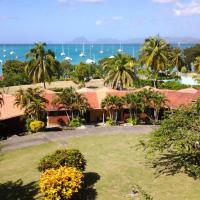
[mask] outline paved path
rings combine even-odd
[[[66,137],[81,136],[88,135],[111,134],[115,134],[120,133],[125,134],[123,133],[136,134],[147,134],[151,132],[155,129],[157,128],[157,126],[143,125],[137,125],[139,126],[129,127],[118,126],[108,127],[100,127],[88,126],[84,129],[67,130],[50,132],[43,132],[19,137],[17,136],[12,137],[7,140],[1,141],[0,144],[2,148],[2,151],[8,151],[17,149],[25,147],[33,146],[45,143],[50,142],[58,141],[62,143],[62,140],[68,138]]]

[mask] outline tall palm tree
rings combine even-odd
[[[106,75],[104,83],[107,84],[111,84],[112,88],[121,89],[121,90],[128,87],[133,85],[133,82],[136,77],[134,71],[134,69],[136,65],[136,60],[133,58],[127,55],[123,54],[119,54],[114,57],[115,58],[109,59],[105,59],[102,64]]]
[[[69,121],[70,121],[69,113],[71,113],[73,119],[74,115],[74,111],[78,111],[79,116],[80,115],[84,115],[82,114],[89,108],[89,104],[87,99],[81,94],[77,93],[74,88],[70,87],[71,88],[66,88],[62,90],[63,91],[59,93],[58,92],[56,97],[53,101],[53,105],[57,106],[59,110],[65,110],[67,116]]]
[[[48,102],[44,97],[44,92],[42,89],[38,88],[28,88],[27,90],[23,90],[21,89],[16,92],[15,99],[15,105],[25,110],[25,114],[30,118],[34,120],[39,120],[40,118],[40,114],[45,111],[46,107],[46,105]]]
[[[183,51],[179,48],[174,48],[172,51],[170,56],[171,64],[175,67],[180,71],[181,69],[184,65],[185,64],[184,55]]]
[[[156,87],[157,78],[158,74],[159,71],[163,71],[167,68],[169,60],[169,46],[166,41],[157,36],[158,37],[151,37],[145,40],[145,41],[141,49],[140,60],[141,64],[144,65],[153,72],[154,78],[154,87]]]
[[[120,110],[123,105],[123,102],[121,98],[117,96],[109,96],[111,95],[107,96],[101,103],[101,106],[104,111],[104,108],[107,112],[108,110],[109,118],[116,122],[117,120],[118,111]]]
[[[139,96],[137,92],[133,93],[125,94],[127,95],[123,97],[125,98],[123,98],[126,105],[129,109],[130,116],[131,118],[135,117],[133,118],[137,119],[137,113],[140,108],[141,110],[142,104],[142,99],[140,95]]]
[[[56,72],[58,69],[59,63],[55,60],[55,56],[53,52],[50,50],[46,50],[46,44],[44,43],[36,43],[34,48],[32,48],[26,55],[27,60],[28,58],[28,63],[26,67],[26,71],[28,75],[33,81],[35,83],[43,82],[44,86],[45,90],[46,88],[46,82],[51,82],[52,80],[53,75],[57,74]]]
[[[200,56],[196,57],[196,58],[194,62],[194,65],[195,69],[199,74],[200,72]]]

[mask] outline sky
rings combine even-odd
[[[91,40],[95,40],[99,38],[114,38],[122,40],[134,38],[143,38],[158,34],[164,37],[189,37],[200,38],[200,33],[199,29],[200,23],[200,0],[0,0],[0,43],[29,43],[38,41],[53,42],[64,42],[83,36]]]

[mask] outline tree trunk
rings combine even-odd
[[[44,85],[44,89],[46,89],[46,82],[44,80],[43,85]]]

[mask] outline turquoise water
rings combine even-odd
[[[81,61],[85,62],[87,59],[91,59],[97,61],[103,58],[112,56],[113,55],[117,54],[119,49],[123,49],[123,52],[135,57],[139,57],[138,56],[141,46],[141,44],[121,44],[123,45],[117,44],[85,44],[83,48],[82,44],[50,44],[46,46],[55,52],[57,60],[61,61],[65,59],[66,57],[70,57],[72,60],[72,64],[77,64],[81,62]],[[13,60],[15,59],[23,61],[25,60],[25,54],[35,45],[31,44],[23,44],[25,45],[19,44],[4,44],[0,44],[0,74],[3,72],[1,71],[2,65],[6,60]],[[186,48],[192,46],[191,44],[181,44],[180,47],[182,48]],[[79,55],[83,49],[84,47],[85,56],[86,57],[80,57]],[[66,55],[61,55],[62,52],[66,53],[64,54]],[[178,45],[173,45],[176,46]],[[101,53],[99,52],[102,51]]]

